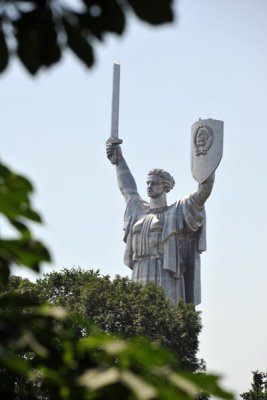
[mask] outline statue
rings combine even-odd
[[[167,204],[166,194],[174,187],[175,181],[169,173],[161,169],[154,169],[149,172],[146,184],[149,202],[144,201],[138,193],[136,184],[132,174],[122,154],[120,145],[123,141],[118,138],[118,98],[114,97],[114,86],[113,88],[112,127],[111,136],[106,143],[107,157],[116,167],[119,188],[126,201],[126,209],[124,219],[124,240],[126,245],[124,258],[124,262],[132,271],[132,280],[144,285],[151,282],[162,288],[167,296],[174,305],[181,299],[188,303],[200,304],[201,300],[200,269],[200,253],[206,250],[206,222],[204,205],[212,190],[214,182],[214,172],[220,161],[222,153],[222,136],[223,122],[214,120],[200,120],[192,126],[192,153],[191,165],[193,177],[199,182],[198,189],[193,193],[169,206]],[[114,76],[113,83],[118,81],[118,77]]]

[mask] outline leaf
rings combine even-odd
[[[0,73],[2,73],[6,68],[8,64],[9,57],[7,44],[6,42],[4,33],[0,23]]]
[[[16,347],[24,347],[29,346],[30,349],[41,357],[43,358],[47,358],[49,354],[48,350],[41,344],[40,343],[32,333],[32,332],[28,330],[24,330],[23,334],[17,342]]]
[[[9,192],[4,194],[0,192],[0,213],[4,214],[11,222],[13,225],[17,223],[16,218],[19,217],[23,217],[38,223],[41,222],[41,218],[39,214],[35,211],[30,208],[29,199],[23,199],[20,193],[13,192],[13,193]],[[19,224],[15,227],[19,230]]]
[[[135,374],[130,371],[125,370],[121,372],[121,379],[135,394],[138,399],[143,400],[148,400],[153,398],[157,395],[157,391],[153,386],[149,384],[143,379],[139,377]]]
[[[11,263],[13,262],[19,265],[21,264],[30,268],[36,271],[39,271],[39,263],[45,261],[50,262],[51,258],[48,250],[44,247],[42,243],[37,241],[31,240],[19,239],[17,240],[0,240],[0,263],[2,259],[5,262]]]
[[[16,355],[11,353],[4,353],[6,354],[1,354],[0,361],[5,367],[23,376],[28,376],[31,370],[29,365],[27,361]]]
[[[81,26],[85,29],[87,29],[96,37],[101,40],[104,33],[109,32],[116,33],[120,35],[124,32],[126,22],[123,10],[119,3],[115,0],[111,0],[107,1],[103,0],[97,0],[93,2],[90,0],[83,0],[87,7],[87,12],[76,16],[80,19]]]
[[[194,397],[198,394],[200,393],[201,389],[191,380],[184,377],[176,373],[171,373],[168,377],[169,381],[182,391],[189,395],[190,396]]]
[[[225,390],[220,387],[219,382],[220,377],[219,376],[207,373],[196,373],[192,374],[184,373],[179,374],[185,378],[188,379],[199,388],[199,390],[203,392],[208,393],[222,399],[227,399],[231,400],[235,397],[231,393]]]
[[[10,271],[9,264],[7,260],[4,260],[0,258],[0,283],[5,284],[7,283],[10,275]]]
[[[53,317],[54,319],[63,321],[64,320],[67,318],[68,314],[66,310],[62,307],[53,307],[46,305],[44,305],[40,307],[35,309],[36,311],[42,315],[47,316]]]
[[[31,238],[31,234],[29,228],[23,223],[21,221],[10,219],[10,223],[21,233],[23,239],[25,239],[29,240]]]
[[[10,191],[10,189],[20,191],[26,194],[27,194],[33,191],[33,187],[30,181],[26,178],[20,175],[13,173],[9,168],[4,165],[0,163],[0,186],[6,186]]]
[[[67,43],[68,45],[77,56],[89,67],[93,64],[94,60],[93,51],[91,46],[89,42],[82,36],[82,32],[80,27],[78,23],[74,24],[70,23],[68,19],[64,16],[63,21],[63,22],[67,36]]]
[[[61,52],[57,38],[57,34],[53,14],[48,5],[43,2],[39,2],[37,8],[32,11],[21,13],[19,19],[13,22],[16,32],[16,36],[18,43],[17,53],[23,64],[31,74],[35,74],[41,66],[49,66],[57,62],[61,57]]]
[[[141,19],[151,24],[156,25],[164,23],[172,22],[174,17],[172,9],[173,0],[127,0],[132,7],[137,16]]]
[[[109,354],[114,355],[116,355],[127,349],[127,346],[124,340],[118,340],[120,339],[116,340],[110,341],[103,345],[104,350]]]
[[[38,213],[31,209],[30,200],[29,196],[33,190],[33,187],[30,181],[24,177],[16,174],[2,164],[0,164],[0,213],[4,214],[16,228],[22,233],[22,229],[25,235],[29,233],[24,229],[22,225],[22,221],[17,220],[18,217],[23,217],[32,220],[36,222],[41,222],[41,218]]]
[[[9,293],[1,294],[0,297],[0,306],[3,308],[7,308],[11,309],[13,308],[17,310],[20,307],[35,307],[39,305],[40,301],[37,299],[29,298],[16,293],[10,292],[12,293],[7,292]]]
[[[86,370],[82,376],[78,378],[77,382],[81,385],[90,388],[88,389],[96,390],[105,386],[114,384],[114,383],[118,382],[120,376],[119,372],[116,367],[112,367],[104,371],[97,369],[92,369]]]

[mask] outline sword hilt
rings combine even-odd
[[[110,157],[109,158],[112,164],[114,165],[118,164],[119,161],[121,157],[121,150],[118,146],[124,141],[116,137],[112,137],[112,136],[106,141],[106,145],[111,147],[112,146],[114,147],[112,156]]]

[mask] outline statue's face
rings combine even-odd
[[[147,193],[150,198],[156,198],[161,196],[164,192],[164,187],[162,181],[160,177],[156,175],[149,175],[146,184],[147,182]]]

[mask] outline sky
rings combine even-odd
[[[267,267],[266,263],[267,213],[264,203],[267,196],[266,181],[267,123],[266,115],[267,97],[267,2],[263,0],[181,0],[175,3],[176,22],[155,29],[131,16],[124,36],[107,35],[103,44],[96,44],[96,66],[89,71],[69,51],[57,66],[39,73],[37,77],[32,78],[18,61],[13,60],[7,71],[0,77],[1,135],[1,160],[16,171],[29,177],[35,185],[34,206],[42,215],[46,224],[33,227],[36,236],[47,244],[53,256],[53,264],[42,267],[44,272],[66,268],[100,269],[101,274],[130,276],[130,271],[123,263],[123,218],[125,204],[117,186],[115,171],[105,156],[105,142],[110,133],[112,76],[112,63],[119,60],[121,68],[120,136],[123,140],[123,153],[136,180],[140,194],[146,199],[145,183],[148,170],[162,167],[174,176],[177,185],[168,195],[169,205],[195,190],[197,185],[191,174],[190,161],[190,139],[191,125],[200,118],[223,119],[225,126],[223,159],[217,170],[214,190],[206,205],[208,251],[202,255],[202,304],[196,308],[202,312],[203,329],[200,338],[200,356],[205,359],[209,371],[223,375],[223,384],[237,393],[246,391],[250,385],[253,369],[266,371],[267,340],[266,295]],[[1,236],[14,235],[1,219]],[[16,268],[15,273],[33,279],[33,275]]]

